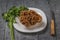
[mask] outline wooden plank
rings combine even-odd
[[[6,0],[0,0],[0,40],[5,40],[5,26],[6,28],[5,22],[2,17],[2,13],[6,11]]]
[[[56,11],[55,15],[56,19],[56,26],[57,36],[57,40],[60,40],[60,0],[56,0]]]

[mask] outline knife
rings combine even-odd
[[[48,1],[48,3],[50,7],[51,16],[52,16],[50,28],[50,34],[53,36],[55,36],[55,15],[53,10],[51,9],[53,9],[50,4],[50,1]]]
[[[55,16],[53,11],[51,9],[52,17],[51,22],[51,26],[50,31],[51,29],[51,35],[54,36],[55,34]]]

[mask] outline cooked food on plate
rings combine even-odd
[[[40,24],[42,21],[42,16],[38,14],[38,13],[33,10],[24,10],[19,12],[21,13],[18,15],[20,15],[19,18],[20,22],[25,26],[28,28],[34,28],[34,24],[35,26],[38,22]]]

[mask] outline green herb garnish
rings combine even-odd
[[[4,19],[6,19],[4,20],[8,22],[8,26],[10,29],[11,40],[15,40],[14,34],[14,30],[13,23],[16,23],[15,17],[19,16],[20,13],[19,12],[24,10],[28,10],[28,8],[24,6],[20,6],[18,9],[16,6],[11,7],[7,12],[6,12],[2,14],[3,18]]]

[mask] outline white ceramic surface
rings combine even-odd
[[[21,24],[18,18],[16,16],[16,22],[18,22],[13,24],[13,25],[15,29],[21,32],[32,33],[44,30],[46,27],[47,23],[47,19],[45,14],[41,9],[33,8],[30,7],[29,9],[36,11],[38,14],[42,16],[42,24],[38,27],[30,30],[25,27],[25,26]]]

